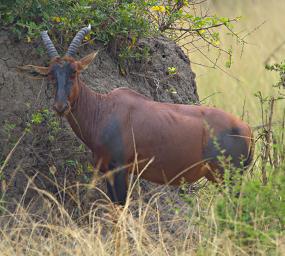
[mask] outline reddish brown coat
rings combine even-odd
[[[150,160],[154,156],[154,161],[141,176],[146,179],[161,184],[171,182],[178,185],[182,178],[191,183],[196,181],[202,177],[212,178],[211,171],[205,164],[210,163],[211,168],[217,168],[216,164],[211,164],[211,159],[205,159],[205,150],[210,139],[222,132],[234,128],[238,128],[240,137],[246,142],[246,152],[242,152],[244,159],[249,157],[252,133],[248,125],[232,115],[216,108],[202,106],[162,103],[155,102],[127,88],[119,88],[105,95],[95,93],[84,85],[80,84],[79,95],[73,105],[67,118],[73,130],[92,151],[97,160],[102,160],[103,169],[107,171],[110,161],[114,160],[122,165],[133,162],[135,158],[135,150],[138,154],[138,159]],[[115,137],[116,142],[102,140],[103,136]],[[114,130],[108,131],[108,125],[115,126]],[[116,155],[118,149],[124,156]],[[113,151],[112,147],[119,147]],[[180,175],[186,169],[190,169]]]
[[[65,115],[75,133],[92,151],[97,162],[101,164],[102,171],[110,170],[133,163],[137,152],[139,161],[145,160],[140,169],[154,156],[154,160],[142,174],[143,178],[157,183],[178,185],[182,179],[187,182],[192,183],[204,177],[215,182],[215,174],[223,175],[223,169],[218,159],[223,154],[234,166],[242,169],[251,163],[254,145],[251,129],[247,124],[238,118],[217,108],[203,106],[161,103],[149,99],[127,88],[119,88],[105,95],[99,94],[90,89],[80,81],[80,71],[88,66],[97,54],[91,54],[77,62],[71,57],[55,57],[48,68],[29,65],[24,68],[25,71],[35,71],[43,75],[48,75],[49,80],[55,84],[55,99],[54,108],[61,115]],[[107,183],[111,199],[116,202],[125,202],[127,186],[127,174],[132,168],[130,167],[118,174],[114,174],[114,184]]]

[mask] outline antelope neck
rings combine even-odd
[[[70,113],[66,116],[69,123],[71,127],[77,136],[93,151],[94,143],[98,134],[98,125],[102,119],[107,103],[106,105],[105,97],[107,96],[95,92],[86,86],[86,85],[79,81],[79,93],[77,98],[72,105]]]

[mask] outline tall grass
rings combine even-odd
[[[87,211],[75,218],[72,211],[67,211],[60,199],[46,191],[38,189],[31,178],[25,191],[30,188],[38,192],[38,200],[42,200],[41,214],[32,214],[32,203],[29,207],[19,202],[16,212],[10,213],[4,209],[0,217],[1,222],[0,243],[1,255],[144,255],[281,255],[285,253],[285,189],[284,185],[285,179],[284,172],[285,163],[275,170],[275,175],[269,178],[269,184],[265,187],[256,179],[251,179],[249,172],[242,183],[240,197],[236,198],[225,188],[221,190],[212,184],[198,191],[196,195],[191,194],[187,191],[179,196],[184,200],[183,204],[179,203],[178,196],[166,204],[161,201],[166,199],[163,190],[159,192],[150,191],[151,197],[146,202],[144,193],[137,184],[137,179],[130,187],[127,202],[124,207],[114,205],[106,201],[93,202],[93,206]],[[68,191],[67,188],[58,187],[58,191]],[[25,202],[25,192],[21,201]]]

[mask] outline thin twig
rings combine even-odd
[[[0,170],[0,175],[1,175],[4,169],[8,163],[16,149],[26,134],[26,132],[25,130],[14,146],[9,153],[4,161],[4,162],[1,167]]]
[[[216,65],[216,63],[212,60],[204,53],[193,44],[191,43],[193,47],[197,49],[200,54],[202,54],[202,56],[206,58],[209,62],[211,62],[214,66],[215,67],[221,71],[226,74],[230,77],[234,79],[238,82],[240,82],[242,81],[228,72],[226,71],[218,65]]]
[[[266,185],[268,180],[266,173],[266,164],[270,154],[270,150],[272,139],[271,132],[272,134],[272,123],[273,113],[275,98],[271,98],[269,102],[270,107],[269,120],[268,124],[268,128],[266,131],[266,129],[264,130],[265,134],[265,151],[263,156],[262,157],[262,166],[261,170],[262,174],[262,179],[263,185]]]
[[[268,63],[272,57],[275,57],[275,53],[279,51],[283,46],[284,44],[285,46],[285,40],[281,42],[269,55],[264,62],[265,65],[268,64]]]
[[[262,129],[266,129],[264,128],[269,127],[270,124],[268,123],[264,124],[262,124],[254,126],[251,128],[255,131],[256,130]],[[276,122],[272,122],[271,125],[272,126],[281,125],[282,127],[282,124],[283,126],[282,121],[274,121]]]
[[[227,27],[224,22],[223,23],[219,23],[214,25],[208,26],[207,27],[195,28],[196,29],[189,27],[191,28],[175,27],[170,27],[166,29],[178,31],[191,32],[198,32],[202,30],[209,30],[209,29],[218,27],[225,26]],[[235,19],[229,19],[228,22],[237,22],[237,21],[236,17]],[[236,37],[236,34],[235,35]]]

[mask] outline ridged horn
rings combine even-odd
[[[43,31],[42,33],[41,31],[41,36],[44,44],[47,50],[48,54],[51,59],[55,57],[59,57],[59,55],[56,49],[47,32],[48,31]]]
[[[86,27],[82,28],[76,35],[73,39],[66,53],[66,56],[69,56],[74,57],[78,48],[80,45],[85,35],[86,35],[91,31],[91,27],[90,23],[88,27]]]

